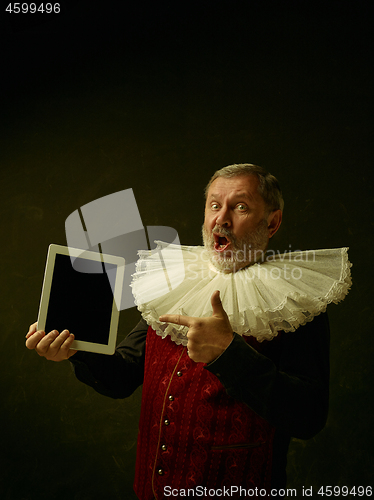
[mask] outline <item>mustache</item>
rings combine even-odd
[[[237,246],[239,242],[238,241],[237,237],[233,234],[231,230],[223,227],[216,224],[212,230],[210,234],[210,237],[213,242],[214,238],[213,233],[217,233],[225,237],[235,246]]]
[[[226,236],[232,237],[233,235],[231,231],[225,228],[218,225],[217,226],[216,224],[212,230],[212,236],[214,232],[215,233],[218,233],[222,235],[223,236],[228,237]]]
[[[267,221],[264,219],[258,223],[257,227],[250,233],[242,238],[237,238],[229,228],[226,228],[216,224],[211,231],[206,230],[204,224],[202,227],[203,236],[203,240],[212,244],[214,243],[214,233],[218,233],[223,236],[224,236],[231,242],[232,246],[232,250],[243,250],[246,245],[249,248],[253,248],[262,247],[266,238],[267,234]]]

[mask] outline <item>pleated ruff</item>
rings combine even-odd
[[[190,247],[157,242],[157,248],[153,251],[141,251],[131,286],[136,304],[143,317],[161,337],[170,336],[175,343],[186,345],[187,327],[162,323],[157,319],[164,314],[178,314],[196,317],[209,317],[212,313],[210,298],[215,290],[219,290],[223,306],[228,315],[233,330],[240,335],[251,335],[259,341],[270,340],[280,331],[293,331],[326,310],[328,304],[337,303],[345,298],[352,284],[348,248],[329,249],[293,252],[269,256],[266,260],[235,272],[226,274],[218,271],[209,261],[204,247]]]

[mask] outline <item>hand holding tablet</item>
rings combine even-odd
[[[49,360],[56,361],[62,361],[68,359],[78,351],[70,348],[74,340],[74,335],[65,330],[59,334],[56,330],[47,334],[43,331],[37,331],[37,322],[36,322],[30,326],[29,331],[26,336],[26,347],[31,350],[34,349],[39,355],[44,357]]]
[[[119,315],[119,311],[116,304],[120,304],[123,285],[125,262],[123,258],[106,255],[96,252],[84,251],[57,245],[50,245],[47,260],[37,324],[31,325],[27,338],[26,346],[31,349],[36,349],[38,354],[54,360],[68,359],[72,354],[66,350],[82,350],[106,354],[113,354],[115,350]]]

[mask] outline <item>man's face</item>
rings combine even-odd
[[[261,258],[262,252],[266,249],[271,232],[268,227],[268,220],[265,203],[258,191],[259,182],[256,176],[250,175],[230,178],[219,177],[213,181],[208,191],[205,209],[205,218],[203,228],[203,240],[211,261],[220,270],[226,272],[233,272],[245,267]]]

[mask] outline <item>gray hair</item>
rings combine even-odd
[[[284,207],[284,202],[280,186],[278,180],[273,175],[269,173],[263,168],[259,166],[251,164],[234,164],[222,168],[216,171],[205,188],[205,196],[206,198],[209,189],[214,180],[220,177],[227,178],[231,178],[239,176],[244,176],[253,175],[257,177],[259,181],[258,192],[262,197],[270,213],[271,212],[280,209],[282,212]]]

